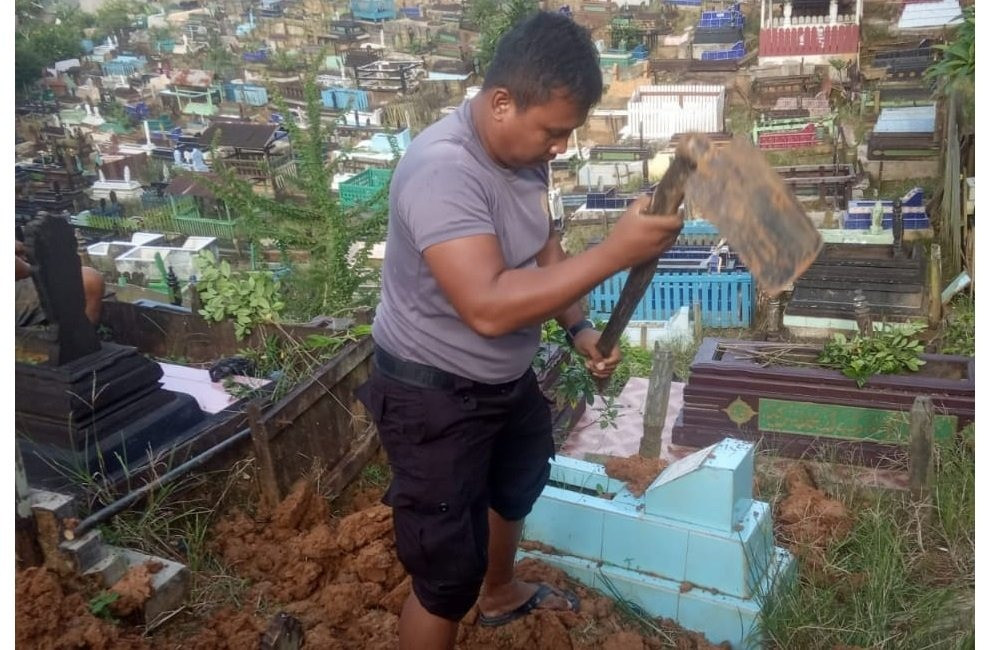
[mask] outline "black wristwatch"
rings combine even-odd
[[[574,344],[574,340],[578,333],[586,329],[593,329],[594,325],[592,321],[588,319],[585,319],[564,330],[568,344],[569,343],[572,347]]]

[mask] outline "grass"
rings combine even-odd
[[[937,446],[936,475],[929,503],[912,503],[904,493],[855,490],[839,495],[856,522],[849,537],[827,549],[819,570],[801,570],[796,581],[767,600],[761,629],[769,648],[831,648],[841,646],[868,648],[974,648],[974,429],[969,427],[953,441]],[[762,499],[779,500],[781,485],[764,485]]]
[[[947,313],[941,324],[935,340],[938,352],[944,354],[974,356],[975,352],[975,302],[971,294],[959,293],[945,306]]]

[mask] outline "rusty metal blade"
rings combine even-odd
[[[822,238],[788,186],[770,166],[761,152],[746,141],[736,138],[733,142],[698,161],[697,168],[687,181],[686,196],[700,216],[712,222],[749,269],[761,290],[773,297],[784,290],[804,272],[816,258],[823,246]]]

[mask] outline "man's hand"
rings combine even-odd
[[[608,357],[602,357],[596,346],[602,332],[589,328],[578,332],[573,341],[573,348],[585,358],[585,365],[594,377],[600,379],[609,378],[617,367],[622,358],[619,346],[615,346]]]
[[[20,242],[15,240],[15,279],[18,280],[26,278],[31,276],[31,266],[27,259],[26,247]]]
[[[658,257],[673,245],[683,226],[683,218],[679,215],[650,215],[645,213],[651,201],[650,196],[642,196],[630,204],[600,246],[607,249],[610,258],[622,261],[622,267],[627,268]]]

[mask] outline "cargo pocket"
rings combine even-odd
[[[483,578],[487,563],[487,545],[486,520],[482,523],[477,518],[487,516],[486,508],[472,508],[467,504],[453,499],[422,501],[396,490],[391,499],[394,510],[396,534],[396,551],[399,559],[410,575],[455,584],[472,583]]]

